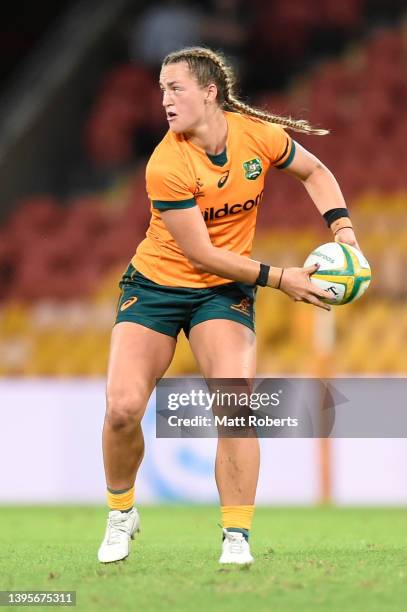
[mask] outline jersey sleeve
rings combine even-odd
[[[186,170],[182,166],[180,162],[176,163],[165,161],[159,158],[153,156],[147,165],[146,174],[146,186],[148,195],[154,208],[160,211],[164,211],[174,209],[183,209],[192,207],[196,205],[193,191],[188,182]]]
[[[266,128],[266,131],[268,155],[271,165],[279,169],[283,169],[289,166],[293,159],[295,154],[295,143],[292,139],[282,127],[278,125],[269,123]]]

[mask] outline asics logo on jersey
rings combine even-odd
[[[230,170],[227,171],[222,175],[218,182],[218,188],[222,188],[225,184],[228,179]]]
[[[254,199],[250,199],[242,204],[238,203],[230,205],[229,203],[225,203],[221,208],[216,209],[213,207],[207,208],[202,212],[205,221],[211,221],[231,215],[238,214],[242,212],[248,212],[252,209],[258,206],[262,199],[263,195],[263,189]]]
[[[250,308],[251,302],[249,298],[243,298],[238,304],[234,304],[230,306],[230,308],[242,313],[246,315],[250,315]]]

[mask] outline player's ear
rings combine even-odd
[[[216,101],[217,96],[218,92],[217,87],[215,83],[211,83],[207,86],[206,91],[206,95],[205,99],[206,103],[210,103]]]

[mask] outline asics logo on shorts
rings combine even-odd
[[[239,302],[241,303],[231,305],[230,308],[247,315],[250,315],[250,308],[251,302],[249,298],[244,298]]]
[[[122,312],[127,309],[132,305],[137,302],[138,298],[136,296],[129,299],[128,299],[121,305],[120,310]]]

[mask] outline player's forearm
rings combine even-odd
[[[352,245],[360,249],[350,219],[348,218],[347,207],[339,186],[333,174],[324,166],[319,164],[315,169],[303,183],[322,216],[328,211],[336,213],[335,222],[329,222],[329,218],[325,217],[327,223],[333,232],[336,240]],[[344,208],[346,212],[344,214],[345,219],[340,219],[340,209]],[[345,227],[343,227],[343,221],[345,221]],[[338,225],[342,221],[342,226]]]
[[[330,210],[336,208],[346,208],[346,204],[337,180],[329,169],[322,165],[318,164],[313,171],[303,183],[307,191],[321,215]]]
[[[199,254],[195,255],[192,260],[193,265],[201,272],[215,274],[223,278],[229,278],[235,281],[255,284],[254,283],[258,276],[260,263],[256,261],[234,253],[230,251],[213,246],[209,246],[205,249],[200,251]]]
[[[235,281],[254,284],[259,276],[260,266],[260,262],[214,246],[210,246],[198,253],[200,254],[190,258],[194,266],[201,272],[206,272]],[[281,268],[270,267],[269,286],[277,286],[281,271]]]

